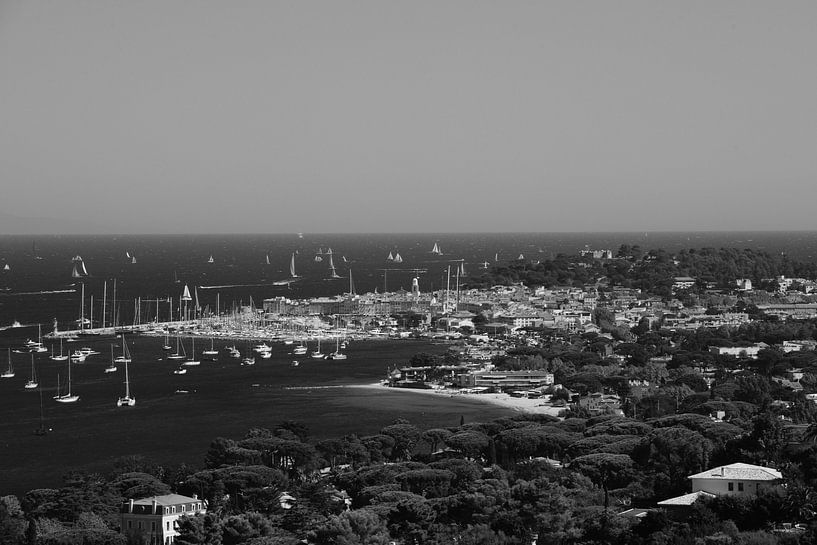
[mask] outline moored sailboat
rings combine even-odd
[[[117,407],[127,406],[134,407],[136,402],[135,397],[131,396],[129,382],[128,363],[130,359],[125,360],[125,377],[124,381],[125,387],[125,397],[119,397],[117,401]]]
[[[55,400],[61,403],[70,403],[75,402],[79,400],[79,396],[72,393],[71,366],[71,359],[69,359],[68,366],[68,374],[67,393],[60,395],[59,393],[55,396]],[[59,389],[59,383],[58,386]]]
[[[12,350],[8,349],[8,367],[6,371],[0,374],[0,378],[13,378],[15,375],[13,368],[13,365],[11,355],[11,351]]]
[[[114,346],[115,345],[111,344],[111,361],[108,367],[105,368],[105,373],[109,373],[116,372],[117,370],[117,366],[115,365]]]
[[[33,389],[37,388],[38,384],[36,373],[34,358],[34,354],[31,354],[31,368],[30,379],[25,383],[24,388],[27,389]]]

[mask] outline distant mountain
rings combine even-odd
[[[72,218],[38,217],[28,217],[15,215],[4,211],[0,211],[0,235],[37,235],[60,234],[104,234],[108,232],[103,226],[88,220]]]

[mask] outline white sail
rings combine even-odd
[[[188,286],[185,284],[184,289],[183,288],[182,300],[187,301],[193,300],[189,290]]]
[[[340,277],[337,273],[333,261],[332,254],[329,254],[329,262],[330,278],[335,279]]]
[[[290,269],[290,275],[292,278],[296,278],[299,276],[296,274],[295,265],[295,253],[293,252],[291,256]]]
[[[402,257],[401,257],[399,253],[400,252],[396,253],[393,259],[393,262],[396,263],[402,263],[403,261]]]
[[[441,255],[442,253],[439,247],[437,242],[435,242],[431,252],[432,253],[436,255]]]
[[[388,257],[386,258],[388,261],[392,261],[394,260],[394,256],[391,251],[390,253],[389,251]]]
[[[207,262],[210,263],[214,263],[214,259],[212,255],[212,253],[209,257]]]

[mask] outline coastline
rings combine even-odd
[[[424,389],[391,387],[376,383],[346,385],[342,387],[361,389],[398,392],[412,392],[420,394],[472,400],[508,409],[527,414],[547,414],[556,417],[564,408],[544,405],[541,399],[536,399],[513,397],[504,393],[487,393],[483,394],[459,392],[455,390],[441,389]]]

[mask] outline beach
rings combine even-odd
[[[369,383],[371,384],[349,385],[346,388],[356,388],[374,390],[384,392],[411,392],[426,395],[476,401],[528,414],[546,414],[556,416],[565,408],[551,406],[544,403],[542,399],[517,397],[504,393],[472,393],[449,389],[432,388],[426,389],[391,387],[378,383]]]

